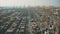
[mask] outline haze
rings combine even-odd
[[[5,6],[3,7],[7,6],[11,7],[15,6],[19,6],[17,7],[22,6],[39,6],[37,5],[41,6],[45,5],[46,6],[55,6],[60,7],[60,0],[0,0],[0,6]]]

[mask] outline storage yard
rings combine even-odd
[[[35,7],[21,8],[1,8],[0,6],[0,34],[60,34],[60,8],[50,7]]]

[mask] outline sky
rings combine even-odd
[[[0,0],[0,6],[7,6],[11,7],[15,6],[19,7],[19,6],[23,7],[21,6],[44,6],[42,5],[49,6],[53,6],[60,7],[60,0]]]

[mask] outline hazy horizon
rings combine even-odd
[[[12,7],[17,6],[17,7],[30,6],[53,6],[60,7],[60,0],[0,0],[0,7]]]

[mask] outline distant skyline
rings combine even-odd
[[[30,6],[44,6],[42,5],[49,6],[53,6],[60,7],[60,0],[0,0],[0,8],[1,6],[4,7],[8,7],[6,6],[11,7],[17,6],[17,7]]]

